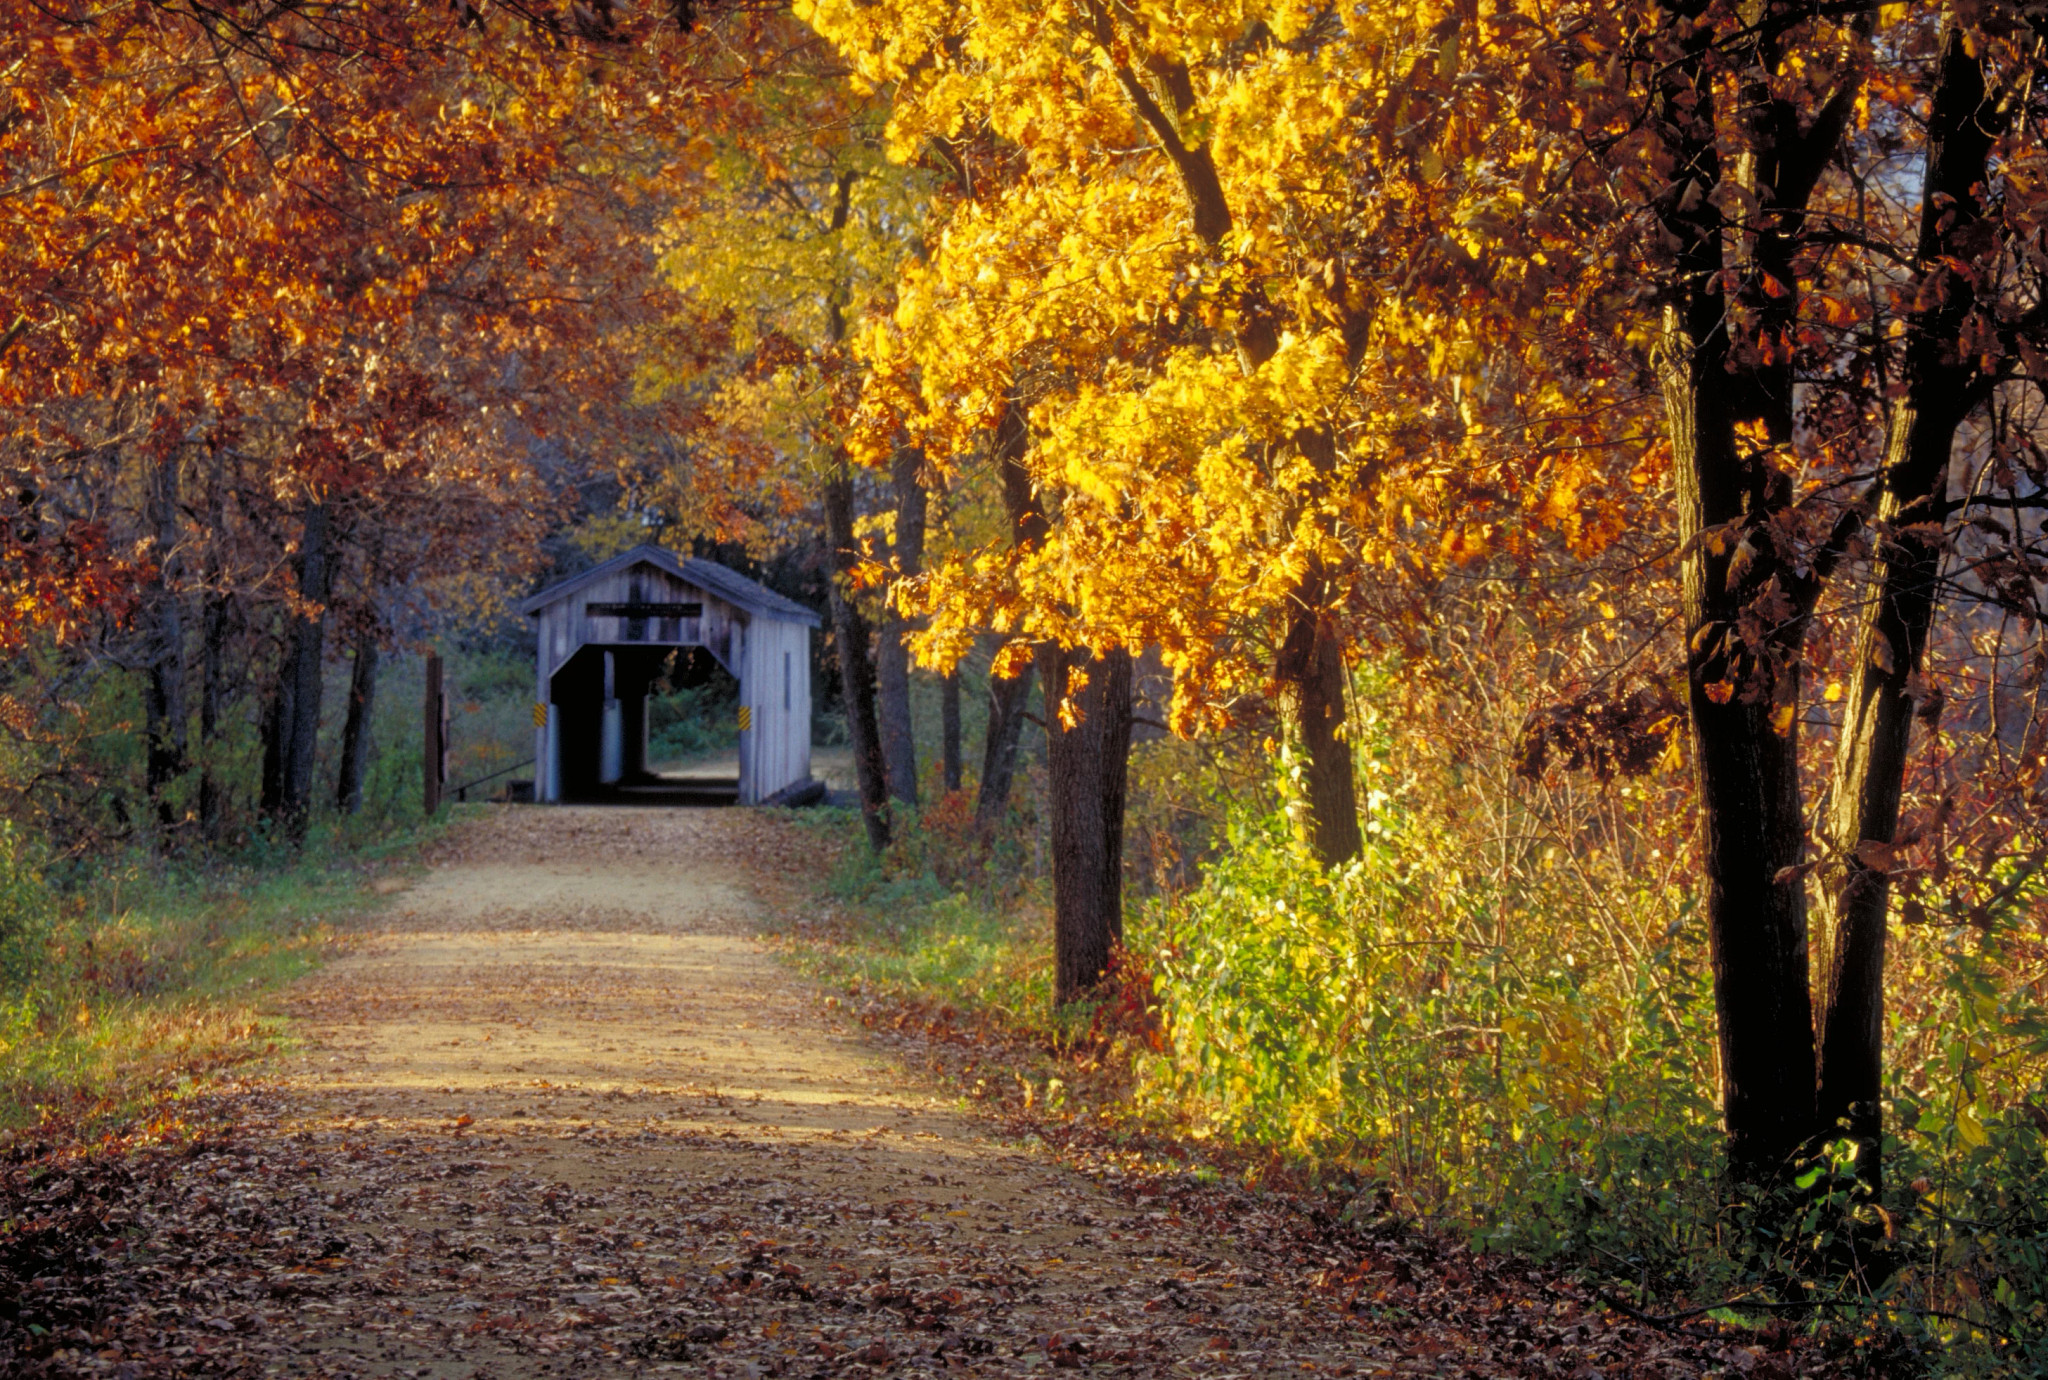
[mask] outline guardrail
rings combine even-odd
[[[452,793],[458,801],[466,802],[468,790],[528,766],[534,765],[536,759],[529,758],[453,788]]]

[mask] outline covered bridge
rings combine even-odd
[[[647,698],[671,653],[702,649],[739,682],[737,801],[755,804],[810,779],[810,633],[821,621],[814,612],[721,565],[644,544],[536,594],[522,604],[521,611],[537,620],[536,799],[542,801],[629,799],[663,787],[647,763]]]

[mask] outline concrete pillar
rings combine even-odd
[[[623,731],[622,706],[616,695],[614,654],[608,650],[603,653],[604,679],[604,692],[601,727],[599,782],[608,785],[619,783],[623,774]]]
[[[540,759],[537,765],[537,775],[544,773],[545,794],[536,797],[551,802],[559,802],[562,798],[560,707],[549,702],[546,706],[546,724],[542,734],[543,741]]]

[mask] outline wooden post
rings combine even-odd
[[[429,651],[426,658],[423,715],[423,756],[424,812],[429,819],[439,811],[445,782],[446,750],[445,735],[446,721],[442,663],[437,651]]]

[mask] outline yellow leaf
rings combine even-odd
[[[1970,1147],[1980,1147],[1987,1143],[1988,1135],[1971,1105],[1959,1106],[1956,1118],[1957,1131],[1961,1140]]]
[[[1844,688],[1840,681],[1830,681],[1824,693],[1824,699],[1830,703],[1839,701],[1843,697]]]

